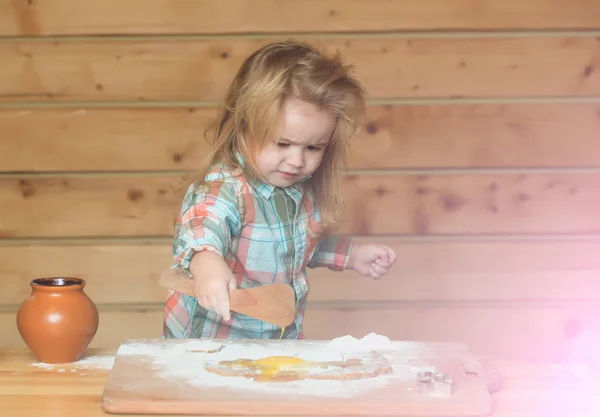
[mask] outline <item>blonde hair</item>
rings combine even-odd
[[[350,73],[352,67],[343,63],[338,54],[330,56],[308,44],[291,40],[269,43],[251,54],[243,63],[232,82],[217,118],[212,148],[198,174],[200,185],[213,165],[222,164],[238,168],[249,178],[255,179],[260,177],[255,164],[257,154],[270,141],[281,123],[283,102],[288,98],[293,97],[310,103],[333,114],[336,119],[336,126],[319,167],[306,183],[311,186],[315,195],[315,203],[321,214],[320,228],[317,234],[322,235],[332,232],[338,224],[343,205],[340,189],[340,173],[346,162],[346,149],[349,141],[361,127],[365,112],[365,90]],[[240,164],[237,157],[239,153],[245,163]]]

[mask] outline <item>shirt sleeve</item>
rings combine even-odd
[[[190,260],[196,252],[207,250],[215,252],[222,256],[226,255],[230,246],[232,235],[239,233],[241,226],[241,219],[235,181],[213,181],[201,187],[194,185],[189,187],[183,200],[181,211],[175,226],[175,233],[173,245],[173,251],[175,265],[184,271],[189,271]]]
[[[321,267],[326,267],[335,271],[341,271],[346,269],[354,243],[351,238],[343,236],[329,236],[319,242],[313,255],[307,266],[310,268]]]

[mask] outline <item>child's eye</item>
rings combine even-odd
[[[289,143],[277,142],[277,146],[282,148],[286,148],[289,147]]]
[[[315,146],[309,146],[306,148],[310,151],[320,151],[322,148],[323,147]]]

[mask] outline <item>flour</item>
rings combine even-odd
[[[86,357],[79,361],[74,364],[80,368],[87,369],[111,369],[114,364],[115,357],[111,355],[107,355],[103,356],[92,356]]]
[[[42,363],[44,362],[40,362],[31,364],[33,366],[44,369],[49,370],[53,370],[55,367],[56,366],[52,364]]]
[[[189,352],[206,352],[208,353],[217,352],[223,349],[224,345],[215,341],[209,340],[204,341],[192,341],[185,344],[185,350]]]
[[[394,348],[390,339],[385,336],[379,335],[374,333],[370,333],[359,340],[349,335],[333,339],[326,347],[326,349],[333,349],[345,352],[366,352],[374,350],[377,351],[382,351],[393,350]]]
[[[41,362],[30,364],[33,366],[47,370],[56,370],[61,373],[67,371],[67,369],[71,372],[75,372],[78,370],[110,370],[113,366],[115,358],[113,355],[100,355],[96,356],[90,356],[84,357],[80,360],[75,362],[59,364],[49,364]]]
[[[221,343],[210,340],[198,340],[182,342],[172,340],[167,343],[157,343],[151,344],[132,341],[120,346],[118,356],[135,356],[135,362],[149,362],[156,375],[171,384],[176,381],[181,384],[203,388],[216,387],[233,389],[239,392],[259,392],[273,394],[287,395],[291,398],[302,396],[347,397],[388,386],[391,381],[401,379],[413,381],[418,371],[435,369],[424,364],[417,366],[396,366],[393,373],[357,380],[326,380],[308,379],[286,382],[259,382],[240,376],[222,376],[207,371],[204,367],[208,362],[231,361],[241,359],[257,360],[269,356],[293,356],[309,361],[340,361],[353,358],[367,358],[372,350],[387,351],[390,355],[396,348],[387,337],[371,334],[359,340],[346,336],[328,342],[316,342],[308,341],[299,348],[297,343],[284,340],[271,343],[255,343],[240,345],[233,341],[225,340]],[[310,372],[319,372],[316,366]],[[157,382],[148,381],[149,385]]]

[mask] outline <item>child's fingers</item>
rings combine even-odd
[[[212,309],[211,308],[210,301],[204,297],[197,297],[198,304],[202,307],[208,310]]]
[[[388,267],[392,265],[395,261],[395,254],[392,249],[385,245],[377,245],[374,250],[374,254],[378,259],[378,263],[382,266]]]
[[[208,310],[210,310],[223,317],[226,321],[230,319],[229,300],[229,296],[228,287],[222,280],[221,283],[216,285],[214,284],[205,287],[203,291],[199,291],[197,298],[199,305]]]
[[[379,267],[386,268],[386,269],[392,266],[392,264],[384,261],[380,259],[377,259],[375,262],[375,264],[379,266]]]
[[[382,267],[376,264],[373,264],[370,269],[374,272],[380,276],[386,273],[387,272],[387,268]]]
[[[217,298],[217,309],[215,310],[218,314],[222,316],[225,321],[228,321],[230,318],[229,297],[229,293],[233,280],[233,288],[235,288],[235,278],[232,276],[229,281],[225,282],[225,285],[219,286],[219,291],[215,294]]]
[[[215,296],[214,303],[214,311],[221,316],[222,316],[225,321],[228,321],[230,318],[229,299],[229,295],[227,290],[224,286],[223,291],[219,291]]]
[[[394,250],[388,246],[384,245],[381,246],[385,249],[385,250],[387,253],[387,260],[390,265],[395,263],[397,258],[396,254]]]
[[[373,247],[372,252],[377,258],[379,260],[383,262],[384,263],[388,263],[388,253],[384,246],[382,245],[377,245]]]
[[[378,265],[374,262],[369,268],[369,275],[374,278],[377,279],[381,278],[381,277],[387,273],[388,269],[389,268],[382,267]]]
[[[382,253],[376,261],[376,264],[384,268],[389,268],[394,264],[396,260],[396,256],[395,253],[392,249],[385,246],[382,246]]]
[[[214,300],[212,296],[208,295],[205,295],[201,297],[197,297],[198,303],[204,308],[208,310],[213,310],[214,312]]]
[[[231,291],[237,289],[237,282],[234,276],[232,276],[228,283],[228,287],[229,291]]]
[[[235,290],[237,287],[237,282],[234,276],[231,276],[229,281],[227,283],[227,289],[226,294],[221,296],[218,301],[219,305],[219,309],[215,311],[222,316],[225,321],[231,320],[230,319],[229,294],[229,291]]]
[[[381,278],[381,274],[377,273],[374,268],[373,265],[370,269],[369,267],[369,276],[370,276],[375,279],[377,279]]]

